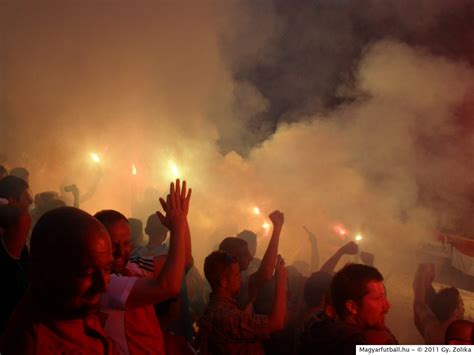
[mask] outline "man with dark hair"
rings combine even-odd
[[[170,243],[170,251],[163,266],[157,264],[151,274],[146,272],[135,264],[129,263],[132,246],[131,241],[130,228],[127,218],[118,211],[109,210],[98,212],[95,216],[106,228],[112,241],[113,253],[112,275],[109,289],[101,298],[102,310],[109,315],[105,325],[105,332],[115,341],[120,353],[142,353],[165,354],[165,347],[162,331],[154,310],[153,305],[178,296],[184,274],[185,258],[185,246],[188,227],[187,220],[191,190],[186,190],[186,182],[183,182],[182,190],[178,179],[175,184],[171,184],[169,197],[164,207],[167,216],[160,215],[170,227],[171,232]]]
[[[23,180],[27,183],[29,183],[29,173],[27,169],[22,167],[15,167],[10,171],[10,175],[13,176],[15,176]]]
[[[237,234],[237,238],[241,239],[247,242],[248,249],[252,258],[247,270],[244,271],[242,276],[244,277],[248,276],[257,271],[262,261],[261,259],[256,258],[257,242],[257,235],[252,231],[248,230],[244,230]]]
[[[29,280],[29,256],[26,244],[27,237],[31,226],[31,217],[27,212],[23,212],[19,209],[10,205],[2,205],[0,208],[0,236],[1,240],[0,247],[0,279],[2,282],[2,290],[0,293],[0,333],[2,333],[7,322],[14,308],[24,294],[27,288]]]
[[[288,273],[281,257],[277,258],[275,270],[276,285],[272,311],[269,316],[255,314],[243,311],[237,306],[236,298],[240,291],[241,283],[240,267],[237,258],[223,251],[215,251],[205,259],[204,268],[205,275],[212,289],[212,293],[210,297],[210,302],[203,316],[199,321],[198,345],[200,354],[264,354],[261,341],[268,339],[271,333],[281,330],[284,326],[286,312],[287,286]]]
[[[245,240],[235,237],[228,237],[223,239],[219,246],[219,250],[228,253],[233,256],[234,256],[238,263],[241,271],[245,271],[248,269],[249,265],[253,258],[249,250],[247,242]]]
[[[464,317],[464,304],[458,290],[455,287],[445,288],[438,292],[434,290],[432,285],[435,275],[433,264],[420,264],[416,273],[413,284],[414,294],[414,302],[413,306],[414,314],[414,321],[417,328],[424,339],[426,344],[443,344],[445,339],[446,330],[451,323]]]
[[[431,308],[434,314],[438,320],[442,322],[446,321],[457,311],[463,314],[464,312],[463,302],[460,294],[458,289],[454,287],[448,287],[442,289],[434,295],[431,304]]]
[[[376,268],[360,264],[348,264],[335,275],[331,285],[331,295],[334,307],[339,317],[349,324],[355,325],[363,329],[383,329],[385,325],[385,315],[388,311],[390,307],[386,297],[385,287],[383,283],[383,277]]]
[[[335,311],[333,305],[323,301],[328,299],[330,294],[329,290],[334,274],[334,270],[341,258],[345,255],[354,255],[358,253],[359,249],[357,244],[351,241],[338,249],[321,267],[320,271],[315,272],[307,279],[304,290],[304,297],[307,308],[305,325],[305,329],[308,330],[315,321],[328,318],[333,320],[335,317]]]
[[[243,278],[242,282],[241,293],[239,294],[238,301],[240,307],[251,309],[259,291],[266,283],[272,279],[273,271],[278,253],[279,240],[284,221],[284,214],[276,209],[269,216],[273,226],[273,230],[270,241],[261,263],[257,271]],[[249,250],[247,242],[242,239],[234,237],[228,237],[223,240],[219,246],[219,250],[224,251],[235,257],[238,261],[241,273],[248,269],[253,257]]]
[[[33,200],[29,190],[29,187],[27,182],[15,176],[9,175],[0,180],[0,199],[2,199],[8,204],[18,208],[22,211],[27,212],[30,206],[33,202]]]
[[[354,354],[356,345],[361,344],[397,344],[396,339],[385,326],[385,316],[390,307],[386,297],[385,287],[383,283],[383,277],[375,267],[359,264],[348,264],[335,274],[330,287],[331,298],[339,320],[333,323],[327,323],[327,329],[317,328],[319,332],[313,340],[306,345],[305,353],[310,353],[316,349],[327,355],[336,355]]]
[[[67,353],[96,354],[111,354],[114,350],[112,342],[106,337],[100,324],[97,312],[99,308],[100,296],[108,287],[112,262],[112,251],[110,239],[104,227],[95,218],[83,211],[70,207],[63,207],[51,211],[42,216],[34,228],[31,239],[31,286],[14,311],[0,342],[0,353],[5,354],[32,354]]]
[[[168,228],[162,224],[156,213],[148,217],[145,228],[145,232],[149,238],[146,247],[141,250],[146,254],[141,256],[155,256],[164,255],[168,253],[168,248],[166,244],[164,244],[168,234]]]

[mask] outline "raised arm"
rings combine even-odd
[[[275,269],[275,279],[276,283],[274,301],[272,310],[269,316],[269,327],[271,332],[277,331],[283,329],[285,322],[286,315],[287,309],[287,296],[288,276],[288,272],[285,266],[285,263],[281,256],[278,256]]]
[[[358,245],[354,242],[352,241],[346,244],[336,251],[336,253],[323,264],[320,271],[324,271],[331,274],[333,273],[336,266],[339,261],[343,255],[354,255],[358,253],[359,249]]]
[[[315,234],[309,230],[306,226],[303,226],[303,228],[306,232],[311,246],[311,256],[310,269],[311,273],[317,271],[319,267],[319,256],[318,243]]]
[[[432,264],[420,264],[417,269],[413,283],[414,299],[413,309],[414,313],[414,322],[417,329],[423,337],[426,335],[426,329],[430,326],[436,326],[439,322],[431,310],[427,302],[428,299],[434,291],[432,287],[432,282],[434,279],[434,268]]]
[[[284,214],[277,210],[268,215],[273,225],[272,236],[259,268],[255,273],[250,276],[249,281],[249,288],[248,292],[249,300],[253,300],[258,292],[259,288],[262,287],[265,282],[271,280],[275,266],[278,253],[279,238],[284,222]]]
[[[163,267],[157,278],[139,278],[136,282],[128,298],[126,303],[128,307],[135,307],[158,303],[177,296],[179,293],[184,272],[185,257],[186,231],[188,227],[187,220],[191,190],[186,191],[186,186],[183,182],[183,189],[180,188],[180,181],[176,180],[176,185],[172,183],[170,187],[170,191],[166,203],[166,216],[157,211],[158,215],[169,226],[171,231],[169,252]]]

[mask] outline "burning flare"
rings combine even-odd
[[[171,172],[173,178],[176,179],[180,177],[180,172],[177,166],[174,162],[175,161],[170,160],[168,163],[170,168],[170,172]]]
[[[98,163],[100,163],[101,160],[99,155],[93,152],[94,153],[90,153],[90,156],[93,162]]]

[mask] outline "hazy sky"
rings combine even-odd
[[[342,223],[352,230],[375,235],[374,240],[396,243],[396,238],[411,241],[440,228],[468,232],[472,203],[472,97],[474,45],[474,7],[471,1],[462,0],[264,1],[1,1],[0,6],[0,120],[2,136],[0,149],[7,166],[24,165],[32,171],[32,191],[57,190],[61,184],[77,182],[84,192],[93,182],[97,167],[89,160],[91,151],[101,155],[102,178],[97,195],[82,207],[92,212],[102,208],[116,208],[130,214],[153,213],[154,204],[143,212],[133,211],[131,194],[156,204],[156,194],[162,194],[173,175],[173,163],[195,188],[195,232],[211,244],[246,227],[262,231],[263,218],[251,215],[252,206],[259,205],[266,214],[277,208],[287,212],[289,233],[296,239],[285,239],[284,247],[303,238],[301,224],[308,224],[320,233],[331,235],[333,224]],[[139,170],[136,177],[131,176],[132,164]],[[306,251],[291,250],[294,257]]]

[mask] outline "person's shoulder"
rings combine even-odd
[[[16,308],[9,321],[5,330],[0,339],[0,354],[28,354],[35,353],[34,349],[37,347],[37,339],[39,339],[38,332],[40,334],[41,324],[36,318],[34,314],[30,314],[29,309],[26,309],[24,304],[20,303],[18,307]]]
[[[32,324],[27,325],[29,326],[23,327],[13,328],[7,329],[0,339],[0,354],[30,354],[37,353],[37,340],[38,338],[37,333],[38,327]]]
[[[135,257],[130,259],[126,266],[127,270],[131,272],[133,274],[139,276],[152,276],[154,271],[154,258],[152,257]]]
[[[390,331],[389,329],[382,329],[378,330],[365,330],[364,335],[368,343],[368,344],[375,345],[397,345],[398,343],[397,339],[395,337]]]

